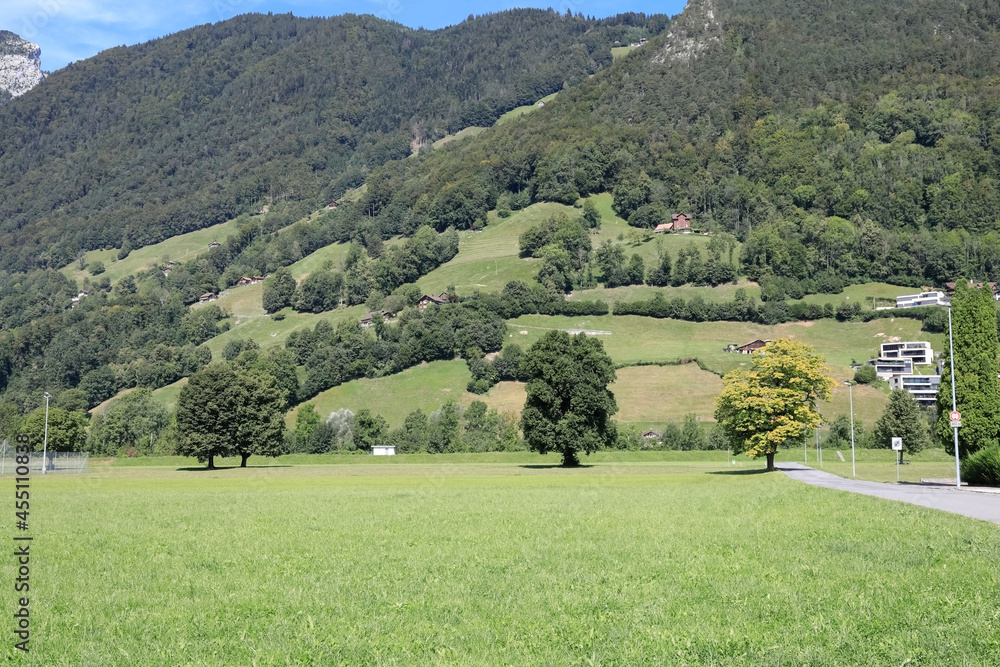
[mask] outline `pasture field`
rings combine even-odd
[[[661,429],[666,421],[682,421],[687,414],[695,413],[701,421],[714,421],[714,398],[722,391],[722,381],[717,375],[704,371],[694,364],[675,366],[653,366],[627,367],[616,370],[617,380],[608,387],[615,395],[619,410],[614,417],[616,421],[628,423],[643,429],[652,428]],[[501,412],[512,412],[520,414],[526,398],[523,382],[502,382],[495,386],[485,396],[475,397]]]
[[[808,486],[752,468],[693,462],[600,462],[572,471],[521,463],[366,464],[271,467],[206,471],[148,467],[104,468],[83,476],[32,478],[31,654],[17,656],[17,663],[40,665],[345,665],[940,664],[998,664],[1000,643],[995,632],[1000,531],[995,525],[937,511]],[[14,558],[0,561],[0,576],[14,580]],[[16,659],[10,640],[3,647],[5,661]]]
[[[558,92],[547,95],[541,98],[533,104],[525,105],[518,107],[506,112],[499,117],[495,124],[496,125],[518,118],[537,109],[538,102],[542,102],[546,104],[550,103],[558,94]]]
[[[89,270],[79,271],[75,262],[59,270],[66,276],[77,281],[81,285],[85,276],[96,280],[106,275],[113,285],[127,275],[134,274],[166,260],[187,261],[200,254],[208,252],[208,244],[215,240],[223,242],[238,230],[235,220],[230,221],[184,234],[177,235],[159,243],[133,250],[124,260],[117,260],[118,249],[89,251],[84,255],[87,266],[99,260],[105,264],[106,272],[91,278]]]
[[[569,300],[575,301],[599,299],[605,301],[613,308],[613,304],[620,301],[648,300],[661,292],[668,301],[679,296],[687,301],[699,295],[708,303],[730,301],[734,299],[738,289],[744,289],[748,297],[760,299],[760,288],[756,283],[741,277],[737,284],[725,284],[714,287],[689,285],[677,287],[656,287],[641,285],[610,288],[599,287],[592,289],[574,291]]]
[[[612,47],[611,50],[613,61],[616,61],[621,58],[627,55],[638,47],[631,46],[625,45],[627,46]]]
[[[449,134],[433,142],[432,146],[436,149],[446,145],[454,141],[478,135],[488,128],[476,126],[469,126],[453,134]]]
[[[313,404],[320,416],[325,418],[332,412],[345,407],[356,413],[362,408],[367,408],[384,416],[392,428],[402,426],[406,416],[419,408],[427,414],[436,410],[450,399],[466,405],[477,397],[464,391],[472,376],[465,361],[436,361],[415,366],[393,375],[372,379],[364,378],[351,381],[324,391],[308,401]],[[287,414],[286,422],[290,428],[294,427],[298,405]]]
[[[724,373],[747,361],[746,356],[723,351],[730,342],[740,344],[756,339],[795,338],[814,346],[827,360],[838,379],[845,379],[850,373],[849,365],[853,359],[866,360],[877,353],[879,344],[887,335],[897,335],[908,341],[921,334],[921,323],[917,320],[899,318],[862,322],[838,322],[829,318],[812,322],[794,322],[771,326],[740,322],[692,322],[631,316],[585,316],[581,317],[526,315],[508,322],[512,341],[525,348],[551,329],[607,331],[612,333],[599,336],[615,363],[634,363],[642,361],[665,361],[685,357],[697,357],[713,371]]]
[[[286,317],[282,320],[275,320],[272,316],[262,315],[236,317],[230,321],[233,327],[203,344],[212,351],[213,359],[219,359],[227,341],[235,339],[254,339],[263,350],[284,344],[289,334],[293,331],[305,328],[313,328],[321,319],[335,324],[344,319],[360,320],[367,311],[363,304],[317,314],[309,313],[298,313],[287,307],[281,311]]]

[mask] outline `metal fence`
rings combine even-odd
[[[47,451],[45,458],[45,474],[55,474],[82,473],[87,471],[89,452],[69,452]],[[18,465],[14,446],[4,441],[0,445],[0,475],[15,474]],[[42,474],[43,458],[42,452],[30,452],[29,457],[28,468],[31,474]]]

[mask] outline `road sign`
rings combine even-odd
[[[953,428],[959,428],[963,425],[962,424],[961,420],[954,420],[950,421],[950,427]]]
[[[951,421],[960,421],[961,419],[961,415],[959,411],[955,410],[956,411],[951,411],[949,416]]]
[[[891,446],[892,450],[897,451],[902,451],[903,447],[902,438],[898,437],[893,437],[891,440]]]

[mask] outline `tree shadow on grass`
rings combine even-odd
[[[756,475],[771,472],[778,472],[778,470],[769,471],[765,469],[752,469],[748,470],[737,470],[715,471],[710,471],[705,474],[714,475],[739,476],[746,475]]]
[[[217,471],[236,470],[241,469],[242,466],[234,465],[232,466],[217,466],[213,468],[209,468],[204,466],[192,467],[185,467],[177,468],[176,471],[193,472],[208,472]],[[274,465],[249,465],[242,469],[253,469],[278,468],[289,468],[293,466],[287,464],[278,464]]]
[[[528,469],[562,469],[569,470],[589,468],[595,467],[594,464],[581,464],[574,466],[567,467],[560,464],[523,464],[518,467]]]

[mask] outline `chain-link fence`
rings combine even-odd
[[[79,473],[86,472],[90,453],[84,452],[68,452],[48,451],[44,458],[45,474],[64,473]],[[4,440],[0,445],[0,475],[15,474],[18,466],[15,447]],[[30,474],[42,474],[43,464],[43,452],[30,452],[28,466]]]

